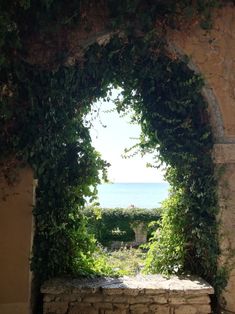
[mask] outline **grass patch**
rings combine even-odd
[[[144,262],[146,255],[144,251],[139,248],[128,248],[124,247],[117,250],[112,251],[108,251],[105,253],[105,257],[108,267],[110,267],[111,268],[115,275],[119,276],[130,275],[136,275],[141,272],[144,266]]]

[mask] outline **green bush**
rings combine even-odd
[[[127,242],[135,240],[135,234],[133,230],[133,225],[141,222],[145,224],[148,231],[148,236],[150,236],[153,228],[148,228],[148,224],[153,221],[158,221],[160,218],[160,210],[156,209],[129,208],[100,208],[98,209],[91,206],[85,209],[85,214],[88,219],[88,228],[90,232],[94,234],[97,240],[103,245],[108,245],[114,241],[120,241]]]

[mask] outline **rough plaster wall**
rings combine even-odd
[[[230,272],[228,283],[226,288],[223,294],[221,299],[221,303],[223,307],[229,310],[233,313],[235,313],[235,298],[234,300],[235,292],[235,258],[234,254],[235,250],[235,163],[230,161],[235,159],[235,145],[227,144],[223,145],[215,145],[215,160],[217,163],[218,172],[220,172],[219,189],[219,196],[220,212],[218,218],[220,225],[220,245],[222,254],[219,260],[219,266],[225,266]]]
[[[28,168],[24,169],[20,169],[15,183],[9,186],[3,177],[0,178],[0,213],[1,217],[0,222],[0,305],[0,314],[28,314],[30,310],[30,283],[31,279],[29,265],[31,247],[32,227],[32,213],[33,191],[33,175],[31,169]]]
[[[168,39],[170,50],[179,55],[187,55],[190,59],[189,65],[201,74],[205,80],[206,84],[204,91],[204,95],[209,104],[209,112],[215,139],[214,158],[215,162],[222,171],[219,180],[219,199],[220,213],[218,219],[220,223],[220,243],[222,255],[218,263],[222,266],[226,266],[230,271],[229,280],[221,302],[225,308],[235,314],[235,260],[233,251],[235,248],[235,35],[234,31],[235,27],[235,10],[234,6],[228,6],[215,12],[213,29],[208,31],[203,30],[196,24],[186,30],[172,31],[168,31]]]
[[[196,66],[212,90],[217,100],[222,117],[222,119],[224,130],[224,139],[230,142],[235,140],[235,35],[234,31],[235,27],[235,8],[228,6],[215,12],[213,19],[214,23],[213,29],[208,31],[204,30],[197,24],[186,30],[174,31],[169,31],[168,36],[169,43],[174,46],[187,55]]]

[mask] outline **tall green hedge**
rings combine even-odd
[[[135,234],[132,226],[136,224],[137,225],[140,223],[144,223],[148,232],[149,237],[154,228],[148,228],[148,223],[160,220],[160,215],[159,210],[155,209],[129,208],[102,208],[99,210],[99,214],[90,207],[86,209],[84,213],[88,219],[88,230],[95,235],[96,239],[104,246],[109,245],[114,241],[120,241],[127,242],[135,240]]]

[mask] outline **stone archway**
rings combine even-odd
[[[186,31],[169,31],[167,36],[170,48],[178,53],[182,52],[192,59],[192,67],[197,69],[205,78],[208,85],[204,90],[204,95],[210,106],[211,123],[213,128],[215,140],[214,153],[215,163],[224,165],[224,171],[222,176],[219,181],[220,204],[221,210],[220,216],[222,257],[220,263],[227,265],[233,269],[230,275],[227,288],[224,293],[224,297],[226,302],[226,309],[235,312],[235,303],[233,299],[235,288],[235,283],[234,256],[231,257],[231,252],[235,247],[235,198],[234,194],[235,152],[235,117],[234,84],[235,78],[234,73],[235,62],[234,58],[235,38],[233,32],[235,21],[235,8],[229,6],[215,12],[214,25],[212,31],[204,31],[196,24]],[[28,44],[30,48],[28,53],[27,62],[34,64],[54,64],[55,58],[55,51],[65,44],[69,51],[66,64],[71,65],[77,60],[82,57],[82,51],[92,43],[97,41],[102,43],[108,41],[110,37],[110,33],[105,28],[106,11],[99,8],[95,17],[95,26],[92,32],[88,35],[81,29],[71,32],[63,33],[63,42],[57,41],[54,42],[56,47],[50,48],[44,45],[44,40],[38,37],[36,40],[30,39]],[[29,273],[28,258],[24,259],[23,263],[26,267],[26,273]],[[26,191],[29,187],[32,195],[32,181],[25,183]],[[28,205],[28,199],[24,198],[24,206]],[[9,300],[3,304],[17,303]],[[29,257],[29,248],[28,246],[26,255]],[[79,41],[79,46],[73,43]],[[26,242],[30,243],[29,238]],[[24,222],[21,227],[24,228]]]

